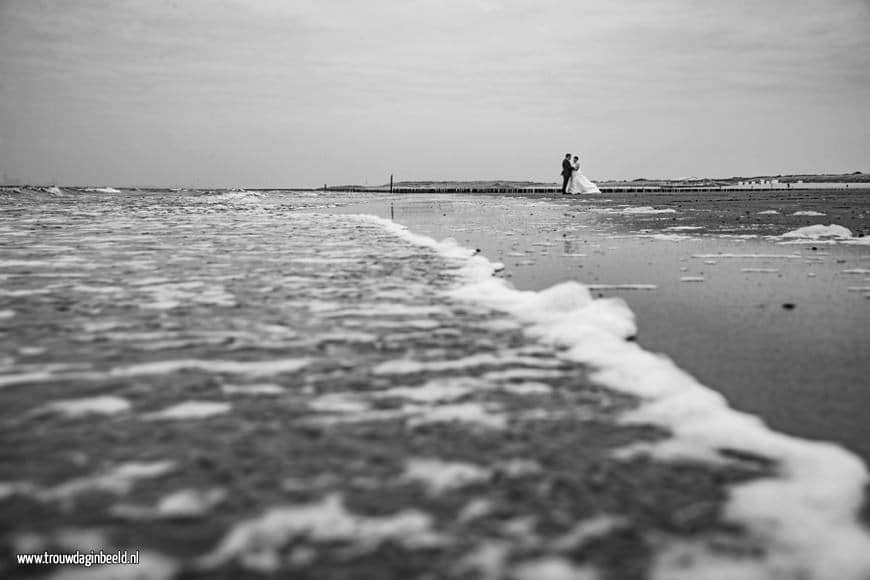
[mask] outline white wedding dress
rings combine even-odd
[[[580,169],[579,163],[572,164],[573,170],[567,190],[568,193],[573,194],[594,194],[601,193],[597,186],[583,175]]]

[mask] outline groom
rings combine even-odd
[[[564,158],[562,162],[562,169],[561,173],[563,180],[562,188],[561,190],[562,194],[567,194],[567,189],[568,183],[571,177],[573,169],[571,162],[571,153],[567,153]]]

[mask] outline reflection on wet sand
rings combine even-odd
[[[838,441],[870,460],[870,433],[859,411],[870,404],[864,385],[870,370],[870,360],[864,355],[870,347],[868,300],[870,292],[842,271],[861,269],[870,253],[866,247],[829,238],[802,240],[800,245],[786,244],[796,238],[783,236],[800,229],[809,219],[843,223],[856,235],[870,229],[870,199],[853,193],[755,192],[749,198],[722,199],[718,194],[591,196],[581,204],[558,199],[544,200],[503,196],[440,196],[437,201],[408,195],[388,202],[351,206],[334,211],[366,211],[386,218],[388,203],[396,221],[438,239],[451,238],[505,264],[504,274],[517,288],[538,290],[566,280],[578,280],[603,295],[623,295],[637,316],[640,344],[675,358],[680,365],[725,394],[736,407],[758,414],[783,431],[817,439]],[[781,207],[778,213],[746,217],[752,208]],[[807,215],[801,208],[820,208],[827,203],[826,216]]]

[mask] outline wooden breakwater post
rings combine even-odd
[[[393,191],[393,174],[391,174],[390,177],[390,192],[392,195]]]

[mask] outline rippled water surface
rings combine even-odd
[[[314,196],[231,194],[146,194],[6,197],[0,223],[2,238],[2,345],[0,411],[3,447],[0,492],[8,552],[141,549],[157,577],[170,577],[182,566],[191,573],[234,575],[233,569],[318,571],[313,577],[346,577],[351,566],[374,566],[405,551],[417,558],[380,576],[433,568],[433,561],[454,561],[471,548],[495,542],[507,556],[513,535],[522,535],[535,493],[552,493],[570,502],[549,516],[552,534],[570,532],[572,503],[559,486],[578,485],[583,469],[564,474],[564,482],[540,478],[542,456],[534,441],[548,431],[554,436],[549,453],[554,462],[599,464],[594,453],[575,458],[576,435],[586,421],[607,421],[627,400],[594,387],[566,388],[586,384],[582,368],[568,366],[521,336],[515,323],[486,309],[450,302],[440,292],[454,282],[454,264],[430,250],[411,245],[370,220],[354,216],[300,213],[293,210],[325,204]],[[283,504],[320,506],[306,518],[290,511],[257,529],[256,516]],[[595,445],[600,450],[636,435],[624,429],[603,435]],[[494,478],[500,481],[483,496],[444,494],[450,488],[477,489]],[[471,523],[494,510],[500,519],[476,530]],[[236,540],[220,538],[249,519],[254,522]],[[507,425],[524,425],[522,437],[502,437]],[[294,537],[327,535],[312,544]]]
[[[686,538],[703,538],[733,556],[757,558],[737,527],[720,521],[726,485],[771,472],[770,459],[735,453],[727,465],[661,464],[620,449],[665,436],[658,428],[619,425],[615,418],[636,405],[636,399],[592,384],[584,368],[526,335],[515,318],[478,304],[453,300],[444,292],[457,285],[463,261],[410,242],[371,217],[324,212],[343,200],[308,193],[195,192],[52,195],[52,193],[1,193],[0,232],[0,510],[4,551],[0,573],[28,577],[35,569],[11,566],[14,553],[140,550],[142,578],[288,576],[295,578],[546,578],[646,578],[651,567],[677,571],[707,556]],[[37,569],[64,578],[114,578],[112,567]]]
[[[706,385],[724,394],[734,407],[758,415],[778,430],[812,439],[836,441],[870,462],[870,432],[865,411],[870,405],[870,391],[866,387],[870,366],[870,260],[866,236],[839,243],[829,239],[805,240],[781,237],[789,231],[815,224],[847,226],[857,237],[869,230],[870,196],[851,192],[754,192],[732,193],[629,194],[545,199],[467,195],[407,196],[339,208],[334,211],[371,212],[438,239],[451,237],[505,264],[503,274],[518,288],[537,291],[567,280],[579,280],[601,295],[623,297],[637,317],[639,343],[651,351],[665,353]]]

